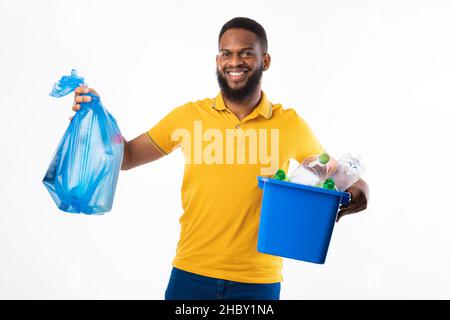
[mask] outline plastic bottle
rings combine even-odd
[[[338,191],[344,191],[346,190],[359,179],[365,170],[365,167],[361,163],[359,156],[353,156],[347,153],[339,159],[337,168],[335,172],[331,176],[335,183],[335,185]]]
[[[335,183],[333,179],[331,178],[327,178],[323,183],[319,185],[321,187],[325,189],[332,190],[337,190],[335,186]]]
[[[272,178],[277,180],[288,181],[288,179],[287,179],[285,171],[282,169],[278,169],[274,176]]]
[[[306,158],[292,173],[289,177],[289,181],[296,183],[313,186],[317,186],[321,183],[332,174],[336,167],[335,161],[330,161],[330,156],[326,153],[322,153],[324,154],[311,156]]]

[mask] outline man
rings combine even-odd
[[[127,170],[160,158],[181,146],[186,161],[181,195],[184,212],[180,219],[181,231],[171,276],[165,295],[166,299],[279,299],[282,262],[280,257],[259,253],[256,249],[262,191],[257,188],[257,175],[272,176],[280,167],[287,172],[290,158],[300,162],[309,155],[321,154],[324,150],[304,120],[292,109],[285,109],[279,104],[272,104],[261,89],[262,74],[270,67],[271,58],[267,51],[268,46],[265,30],[256,21],[246,18],[234,18],[223,26],[219,35],[219,53],[216,58],[218,82],[221,90],[215,98],[191,102],[174,109],[150,130],[125,144],[125,150],[122,169]],[[338,220],[344,215],[364,210],[367,206],[368,186],[362,179],[347,190],[353,195],[350,204],[339,211]],[[79,103],[90,103],[90,97],[83,95],[96,90],[80,86],[75,92],[74,112],[80,109]]]

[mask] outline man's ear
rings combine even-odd
[[[269,54],[267,53],[263,55],[263,71],[266,71],[270,66],[271,58]]]

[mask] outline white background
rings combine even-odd
[[[335,228],[326,263],[319,265],[285,259],[281,299],[450,299],[450,232],[448,142],[450,119],[449,103],[450,73],[450,1],[176,1],[34,1],[0,0],[0,171],[0,299],[163,299],[179,234],[178,219],[181,213],[180,189],[183,170],[183,159],[180,150],[151,164],[121,173],[112,212],[102,216],[71,215],[58,210],[41,181],[71,114],[72,95],[59,99],[48,96],[54,82],[74,68],[101,94],[104,104],[117,119],[125,138],[131,139],[149,129],[173,108],[189,101],[215,96],[219,89],[214,75],[218,33],[223,23],[236,16],[248,16],[260,22],[267,30],[272,66],[263,76],[263,88],[271,101],[296,109],[308,122],[330,153],[336,157],[348,152],[360,154],[367,169],[364,177],[371,187],[371,199],[368,211],[341,219]]]

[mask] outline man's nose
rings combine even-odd
[[[243,61],[239,53],[234,53],[233,55],[232,53],[230,60],[229,59],[229,64],[234,67],[243,64]]]

